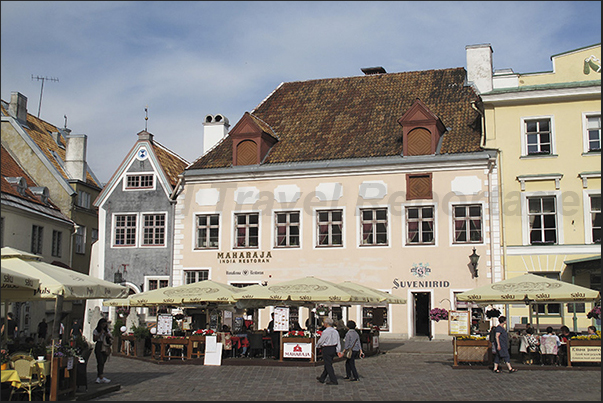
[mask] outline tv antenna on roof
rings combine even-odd
[[[57,78],[52,78],[46,77],[34,76],[32,73],[32,80],[42,81],[41,88],[39,103],[38,112],[37,116],[39,119],[40,115],[41,106],[43,90],[45,80],[53,81],[57,82],[60,80]]]

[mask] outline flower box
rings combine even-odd
[[[491,344],[489,340],[453,340],[453,345],[455,346],[454,357],[454,366],[458,365],[458,362],[477,362],[489,364],[492,360]]]
[[[569,339],[568,358],[568,366],[571,366],[576,363],[601,363],[601,339]]]

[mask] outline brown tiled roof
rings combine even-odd
[[[365,158],[402,155],[402,128],[398,121],[418,98],[441,120],[448,129],[443,138],[440,153],[463,153],[480,151],[480,116],[470,103],[478,100],[478,96],[470,86],[465,86],[465,68],[445,69],[371,75],[284,83],[251,113],[271,128],[275,137],[279,139],[262,164],[326,160],[348,158]],[[227,167],[232,164],[232,142],[227,137],[211,151],[192,164],[188,169]]]
[[[27,112],[27,127],[22,126],[24,130],[28,133],[31,138],[40,148],[50,162],[55,166],[58,171],[67,181],[71,178],[69,176],[64,170],[52,154],[53,151],[60,157],[63,162],[65,161],[65,145],[64,138],[60,140],[62,147],[55,141],[51,133],[60,131],[57,127]],[[87,172],[86,183],[94,187],[102,188],[102,183],[97,183],[89,172]],[[4,107],[5,101],[2,101],[2,113],[8,116],[6,109]]]
[[[153,150],[159,162],[170,182],[173,188],[177,185],[178,175],[182,174],[189,163],[181,157],[169,150],[159,143],[153,140]]]
[[[0,162],[2,179],[1,180],[1,192],[9,194],[18,198],[26,200],[30,202],[44,206],[46,205],[37,199],[29,188],[32,187],[36,187],[37,185],[13,158],[11,154],[7,151],[3,145],[1,147]],[[12,177],[24,177],[28,187],[22,196],[6,179]],[[49,207],[59,210],[56,206],[49,201]]]

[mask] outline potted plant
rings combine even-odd
[[[441,320],[448,320],[448,312],[446,309],[442,308],[433,308],[432,310],[431,308],[429,315],[430,315],[430,319],[435,321],[438,322]]]
[[[111,333],[113,337],[112,352],[115,353],[119,353],[121,348],[121,337],[122,333],[121,329],[124,325],[125,327],[125,323],[119,316],[115,321],[115,322],[111,331]]]
[[[151,333],[149,329],[145,324],[142,324],[138,326],[133,326],[132,331],[135,338],[135,349],[137,357],[144,357],[145,348],[146,344],[146,340],[151,337]]]
[[[595,306],[588,312],[587,317],[587,318],[592,319],[600,319],[601,313],[601,307],[599,306]]]
[[[501,313],[498,309],[494,308],[491,309],[486,311],[485,313],[486,317],[490,318],[496,318],[500,317]]]
[[[10,357],[7,349],[1,349],[0,352],[1,369],[3,370],[8,369],[8,366],[10,361]]]

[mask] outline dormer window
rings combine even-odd
[[[7,177],[5,178],[17,192],[20,196],[25,196],[25,192],[27,188],[27,183],[24,177]]]
[[[437,146],[440,139],[446,129],[442,122],[418,97],[409,110],[398,121],[403,127],[403,156],[428,155],[432,155],[436,153]]]
[[[47,205],[49,196],[49,191],[47,187],[31,187],[30,190],[39,201]]]
[[[237,166],[244,165],[252,165],[259,164],[264,160],[270,149],[278,140],[278,138],[270,126],[258,118],[246,112],[231,132],[231,136],[233,144],[233,165]]]

